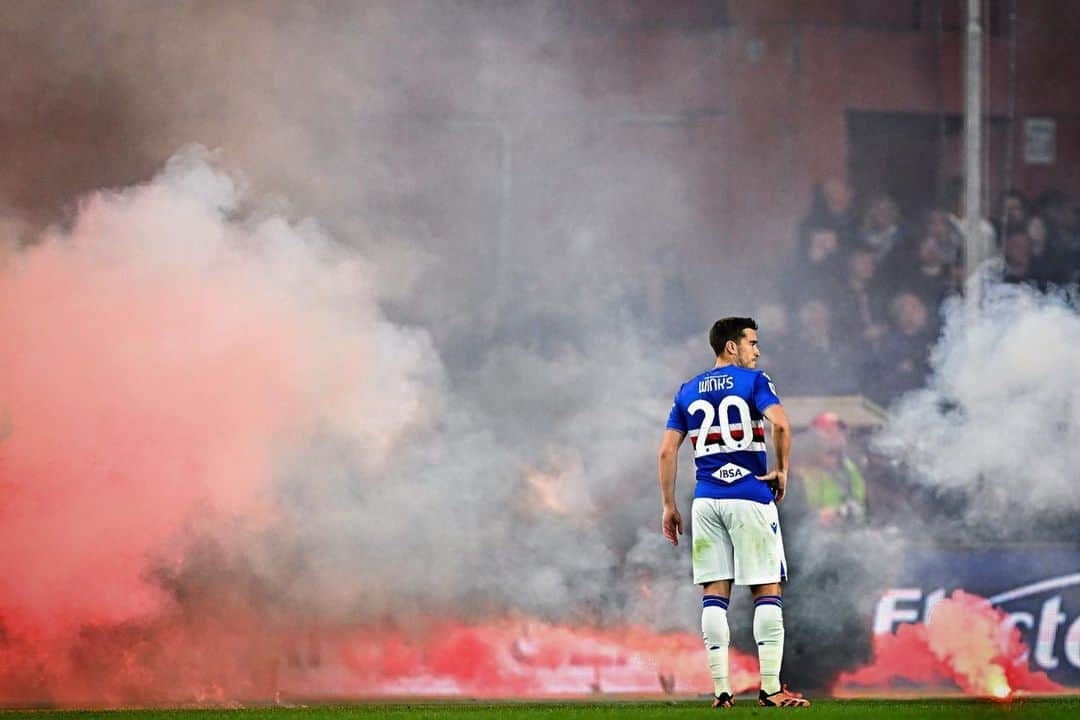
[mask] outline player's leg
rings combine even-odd
[[[732,707],[733,697],[729,677],[729,661],[730,631],[728,621],[728,606],[731,590],[731,580],[722,580],[703,585],[703,594],[701,626],[708,663],[714,686],[714,700],[713,707]]]
[[[716,500],[697,498],[692,506],[693,564],[695,583],[703,586],[702,616],[701,620],[703,640],[714,685],[714,708],[732,707],[733,701],[728,672],[730,636],[727,614],[733,574],[732,543],[716,511]]]
[[[749,585],[754,599],[753,632],[758,651],[761,677],[759,704],[766,706],[805,707],[809,702],[787,691],[781,684],[780,677],[784,645],[783,605],[781,583],[786,577],[787,569],[776,506],[745,500],[733,500],[725,511],[732,516],[728,522],[734,547],[735,583]]]
[[[784,638],[781,587],[779,582],[754,585],[750,587],[754,598],[753,632],[758,651],[761,679],[761,692],[767,696],[781,691],[780,674],[783,654]]]

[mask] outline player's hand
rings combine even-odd
[[[662,532],[666,539],[674,546],[678,546],[678,535],[683,535],[683,526],[681,516],[677,508],[673,506],[664,508],[662,519]]]
[[[756,477],[770,486],[773,491],[776,503],[780,503],[786,494],[787,476],[787,471],[778,469],[770,472],[765,475]]]

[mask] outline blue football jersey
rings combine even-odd
[[[697,480],[694,497],[746,499],[764,503],[772,502],[774,496],[768,485],[754,477],[767,472],[764,412],[769,406],[780,402],[771,379],[765,372],[729,365],[704,372],[683,384],[675,397],[666,427],[686,434],[694,453]]]

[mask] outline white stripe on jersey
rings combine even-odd
[[[757,441],[751,441],[746,447],[739,449],[730,449],[720,443],[717,452],[721,453],[742,452],[763,452],[767,451],[767,446],[765,442]],[[691,442],[696,442],[700,431],[692,430],[686,435]],[[709,429],[707,435],[720,434],[720,427],[714,427]],[[738,429],[736,425],[733,429]]]

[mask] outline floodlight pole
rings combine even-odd
[[[969,280],[978,267],[989,255],[990,249],[986,247],[986,239],[982,231],[981,192],[981,170],[982,148],[981,126],[982,72],[982,39],[981,0],[968,0],[965,52],[964,169],[964,207],[965,275]],[[968,285],[968,303],[972,308],[979,303],[979,283],[971,281]]]

